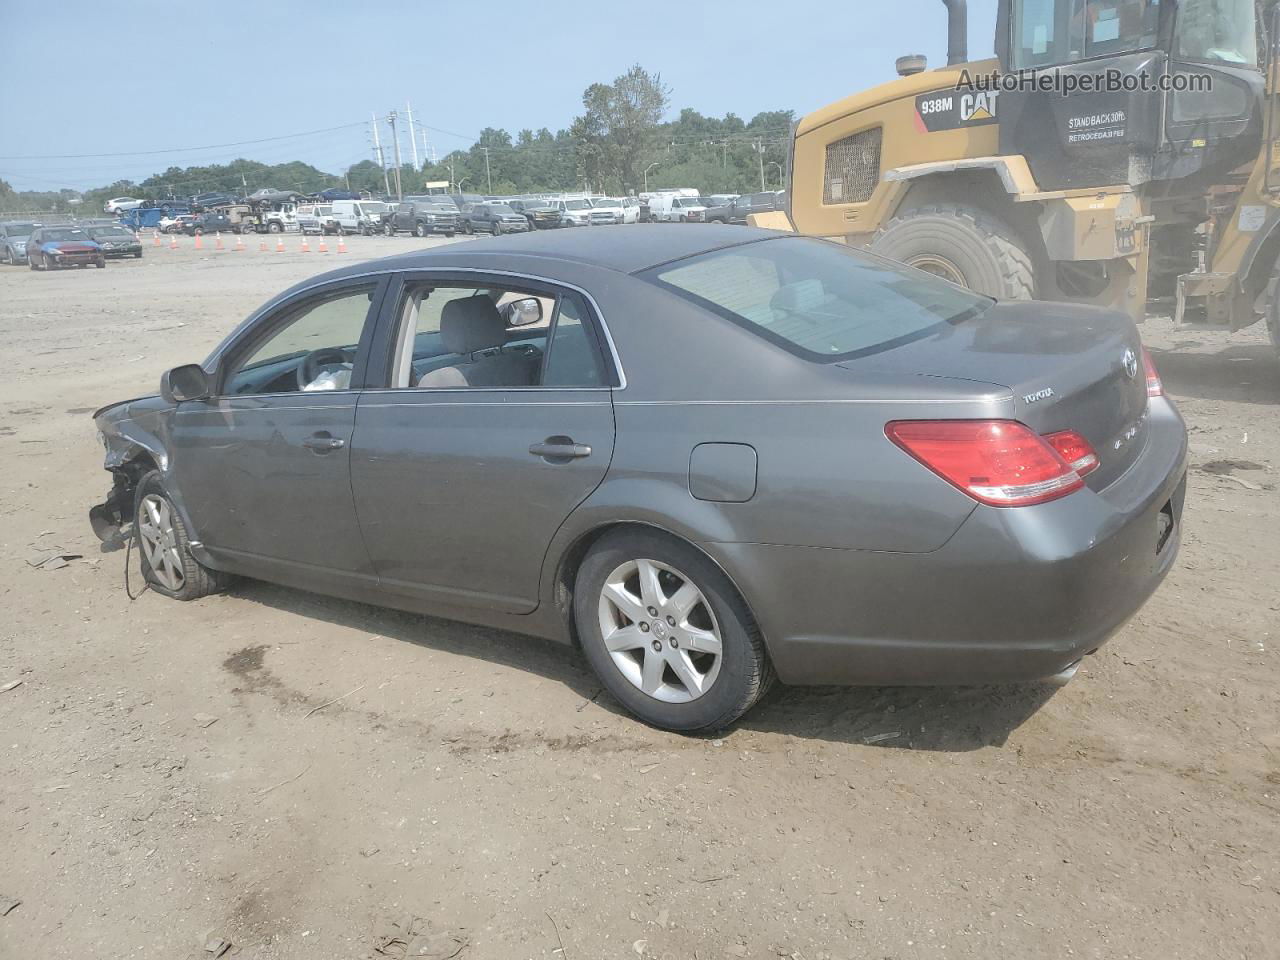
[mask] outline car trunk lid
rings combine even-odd
[[[1100,466],[1085,479],[1091,488],[1101,489],[1124,472],[1140,453],[1146,441],[1147,394],[1140,339],[1132,322],[1119,312],[1067,304],[1001,302],[976,317],[941,329],[940,333],[841,365],[854,369],[890,364],[900,371],[905,364],[921,376],[959,378],[1007,388],[1012,394],[1012,416],[1042,435],[1068,430],[1077,431],[1094,447]]]

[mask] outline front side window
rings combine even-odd
[[[376,284],[367,284],[314,298],[286,308],[284,315],[265,321],[267,331],[260,337],[251,336],[247,346],[230,363],[224,378],[223,395],[247,395],[338,390],[349,388],[362,334],[366,324]]]
[[[1011,22],[1011,56],[1013,69],[1028,69],[1066,63],[1154,47],[1157,43],[1160,0],[1015,0]]]
[[[392,388],[467,388],[512,389],[543,387],[600,387],[608,385],[594,331],[586,319],[588,312],[575,293],[557,295],[508,287],[480,287],[422,281],[406,285],[399,312],[401,323],[392,361]]]
[[[1257,37],[1254,0],[1184,0],[1178,9],[1176,54],[1185,59],[1211,61],[1247,66],[1256,66],[1258,62]]]
[[[808,360],[832,362],[880,352],[924,337],[984,312],[994,301],[917,271],[836,243],[806,238],[780,238],[714,251],[646,271],[642,276]]]

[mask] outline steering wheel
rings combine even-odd
[[[299,390],[302,390],[321,375],[323,367],[341,364],[354,363],[354,351],[335,347],[324,347],[312,351],[305,355],[296,369]]]

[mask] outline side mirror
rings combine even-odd
[[[179,403],[184,401],[205,399],[211,395],[211,386],[208,375],[199,364],[187,364],[167,370],[162,376],[160,390],[162,398],[171,403]]]
[[[541,302],[536,298],[529,297],[514,301],[506,306],[507,325],[511,327],[521,327],[537,323],[543,319],[543,312]]]

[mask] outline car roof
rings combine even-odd
[[[779,232],[751,227],[723,225],[712,228],[697,228],[676,224],[650,224],[605,231],[584,229],[531,232],[444,245],[351,266],[329,275],[328,279],[369,272],[378,268],[413,269],[446,268],[450,266],[482,266],[499,269],[493,262],[499,256],[571,261],[626,273],[634,273],[661,264],[728,247],[783,236]]]

